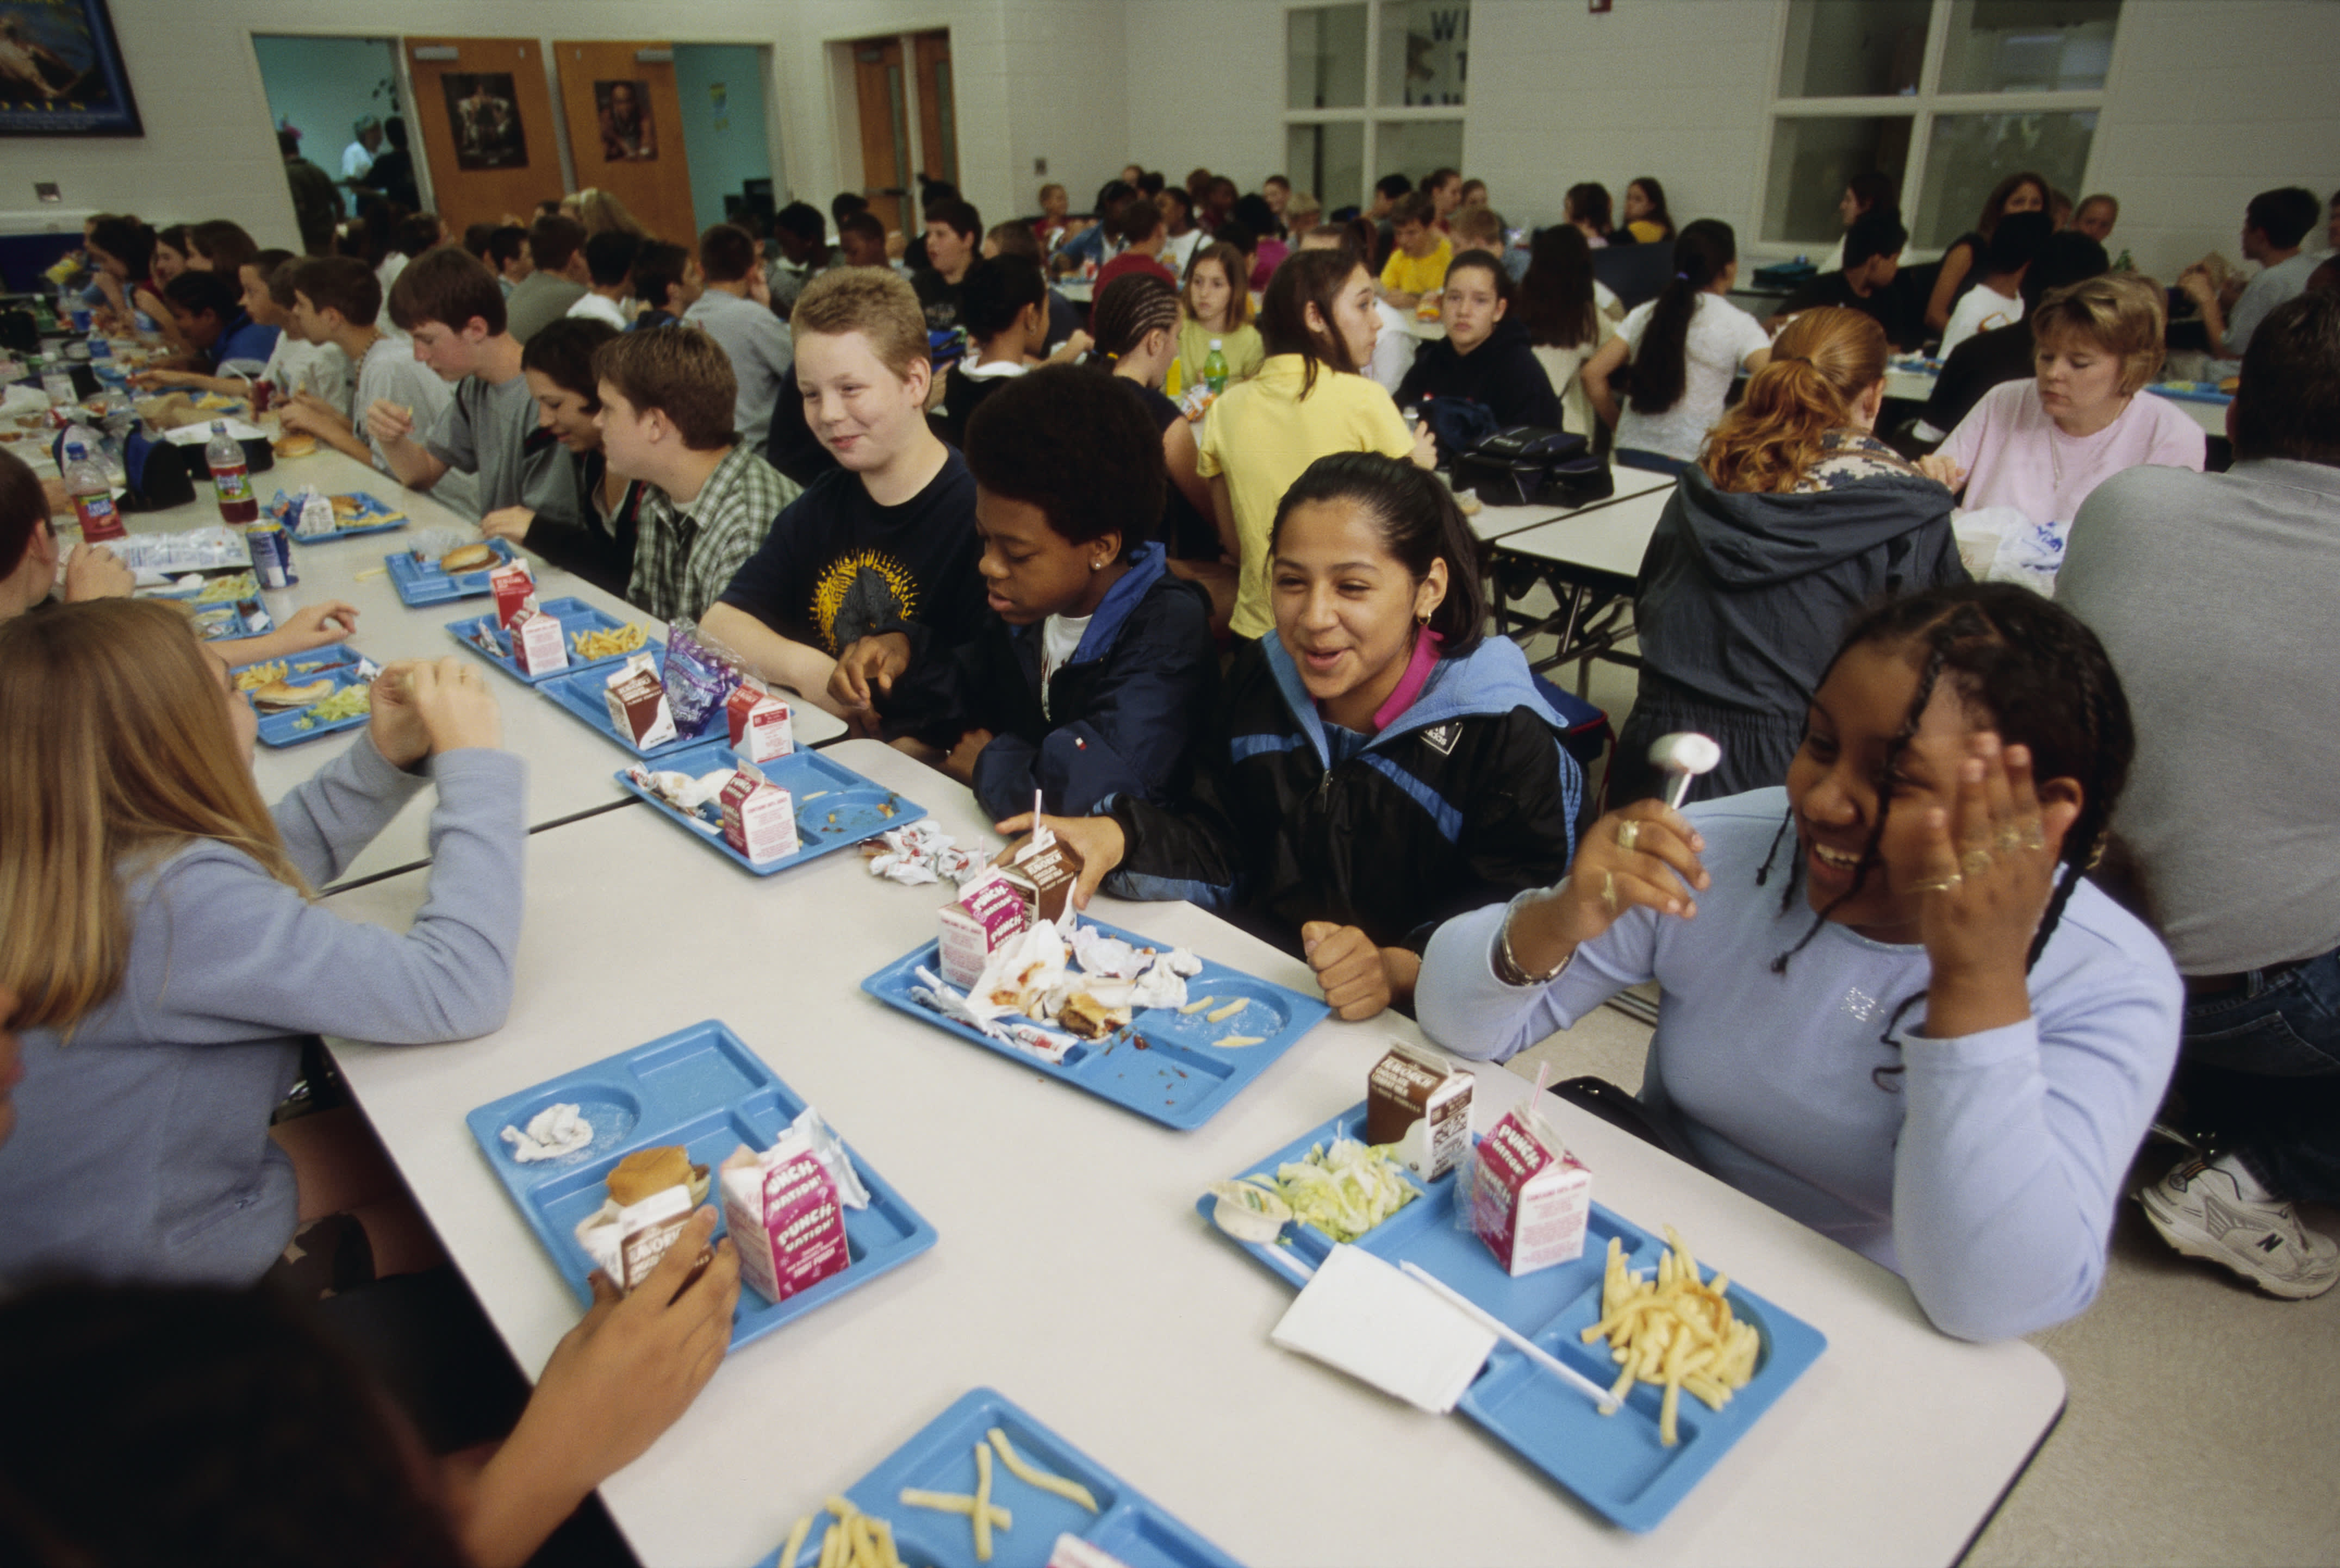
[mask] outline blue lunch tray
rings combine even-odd
[[[693,818],[620,771],[614,776],[620,785],[743,868],[760,876],[769,876],[818,858],[927,816],[927,809],[819,753],[800,750],[757,766],[768,781],[790,792],[800,847],[797,853],[759,865],[733,847],[719,830],[719,813],[711,832],[691,825]],[[741,759],[728,745],[728,724],[723,738],[696,743],[687,750],[653,753],[657,771],[679,771],[696,777],[722,769],[736,768]]]
[[[1827,1347],[1823,1334],[1734,1282],[1726,1293],[1735,1316],[1754,1325],[1763,1339],[1756,1373],[1718,1413],[1687,1394],[1679,1399],[1677,1446],[1662,1448],[1657,1436],[1662,1388],[1637,1383],[1616,1415],[1603,1416],[1592,1402],[1502,1342],[1458,1404],[1462,1412],[1610,1522],[1639,1533],[1653,1529]],[[1651,1277],[1665,1242],[1596,1202],[1591,1206],[1583,1255],[1578,1259],[1512,1279],[1475,1235],[1453,1226],[1454,1172],[1425,1186],[1408,1172],[1405,1178],[1424,1194],[1353,1244],[1393,1264],[1411,1260],[1562,1362],[1606,1387],[1618,1375],[1605,1339],[1585,1345],[1580,1334],[1597,1321],[1609,1240],[1621,1238],[1627,1266]],[[1312,1146],[1345,1137],[1363,1142],[1366,1108],[1362,1102],[1239,1174],[1272,1176],[1279,1165],[1304,1159]],[[1296,1220],[1285,1228],[1287,1252],[1313,1265],[1321,1263],[1334,1244],[1323,1231]],[[1264,1245],[1239,1242],[1222,1235],[1290,1283]],[[1206,1193],[1195,1206],[1208,1222],[1217,1200]]]
[[[1205,1124],[1331,1011],[1324,1002],[1205,959],[1201,972],[1186,980],[1190,999],[1216,997],[1217,1005],[1190,1015],[1170,1007],[1136,1011],[1131,1026],[1096,1041],[1079,1041],[1059,1065],[1026,1053],[915,1001],[910,995],[920,966],[939,976],[938,941],[927,943],[863,980],[861,988],[885,1003],[959,1037],[1175,1129],[1191,1130]],[[1140,948],[1169,948],[1138,934],[1083,917],[1083,923]],[[1211,1023],[1206,1015],[1241,997],[1250,1005],[1224,1022]],[[1234,1035],[1263,1037],[1258,1045],[1220,1049],[1213,1041]]]
[[[602,1206],[608,1174],[624,1156],[640,1148],[681,1143],[710,1173],[709,1204],[722,1211],[715,1168],[742,1143],[760,1150],[770,1146],[807,1105],[723,1024],[710,1019],[474,1109],[465,1121],[494,1172],[580,1301],[590,1305],[591,1261],[573,1234],[575,1226]],[[734,1347],[764,1335],[934,1246],[937,1232],[848,1145],[848,1155],[871,1197],[867,1208],[845,1211],[849,1267],[775,1305],[742,1283],[730,1340]],[[575,1103],[596,1131],[591,1145],[570,1156],[529,1166],[515,1161],[499,1132],[506,1125],[521,1126],[555,1103]]]
[[[2166,382],[2148,384],[2147,390],[2171,401],[2203,403],[2223,406],[2232,403],[2232,395],[2219,390],[2217,383],[2207,382]]]
[[[232,667],[229,672],[232,678],[265,662],[283,662],[287,668],[286,680],[294,680],[302,677],[313,678],[328,670],[359,663],[362,656],[345,642],[312,650],[297,655],[290,655],[280,660],[257,661]]]
[[[334,695],[351,686],[369,684],[380,671],[346,645],[341,644],[287,658],[286,681],[300,685],[319,680],[332,680]],[[308,710],[292,710],[272,713],[257,711],[259,741],[274,749],[283,749],[369,724],[371,713],[361,713],[331,722],[300,727]],[[232,676],[254,666],[249,664],[230,671]],[[243,693],[248,704],[253,700],[249,693]]]
[[[627,623],[577,598],[565,597],[540,601],[540,609],[557,617],[561,623],[563,645],[569,650],[570,663],[561,669],[533,676],[522,670],[511,654],[510,635],[500,628],[493,614],[447,623],[446,630],[460,644],[484,656],[510,676],[533,686],[558,677],[622,661],[632,654],[621,652],[586,661],[576,653],[572,640],[577,633],[621,630]],[[652,645],[647,641],[633,652],[647,651]]]
[[[383,559],[393,584],[402,602],[411,609],[489,593],[489,575],[494,567],[484,567],[472,571],[451,574],[440,568],[435,558],[427,562],[418,562],[410,550],[388,553]],[[516,559],[512,546],[499,537],[484,541],[500,558],[498,565]]]
[[[994,1454],[992,1498],[1013,1514],[1013,1529],[992,1532],[993,1555],[986,1568],[1043,1568],[1059,1534],[1072,1533],[1134,1568],[1241,1568],[1234,1560],[991,1388],[967,1393],[846,1492],[846,1498],[864,1513],[887,1521],[903,1562],[941,1568],[977,1568],[968,1518],[902,1504],[898,1494],[907,1488],[972,1494],[977,1479],[973,1450],[993,1426],[1000,1429],[1020,1457],[1036,1467],[1084,1485],[1097,1501],[1099,1513],[1018,1479]],[[781,1564],[778,1547],[757,1568],[799,1568],[817,1563],[825,1523],[833,1516],[819,1514],[795,1564]]]
[[[368,492],[349,492],[348,498],[356,501],[362,508],[359,520],[324,534],[303,536],[296,531],[297,515],[293,504],[297,498],[279,490],[266,510],[282,524],[287,538],[299,544],[312,545],[403,528],[408,524],[409,517]]]
[[[644,751],[612,724],[608,710],[606,696],[608,679],[612,670],[605,665],[592,670],[565,671],[550,675],[535,683],[538,692],[617,745],[644,760],[664,759],[689,749],[708,744],[711,739],[728,737],[728,724],[719,708],[709,712],[704,735],[682,736]],[[655,670],[663,677],[667,658],[663,642],[652,641],[640,650],[651,654]]]

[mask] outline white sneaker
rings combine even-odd
[[[2220,1263],[2274,1295],[2293,1300],[2315,1297],[2340,1281],[2340,1244],[2304,1227],[2289,1202],[2258,1202],[2242,1196],[2234,1176],[2198,1158],[2188,1158],[2136,1194],[2154,1227],[2179,1253]]]

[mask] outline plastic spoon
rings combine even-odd
[[[1679,810],[1693,780],[1718,767],[1722,751],[1718,742],[1706,735],[1695,732],[1675,732],[1661,737],[1651,745],[1648,756],[1651,765],[1669,776],[1664,798],[1670,808]]]

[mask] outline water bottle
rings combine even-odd
[[[258,505],[249,475],[247,461],[241,444],[228,433],[224,422],[213,422],[205,454],[223,521],[231,526],[241,527],[251,523],[258,517]]]
[[[124,538],[127,532],[115,506],[103,464],[91,455],[91,448],[79,440],[67,442],[62,480],[72,502],[84,541],[94,543]]]
[[[60,409],[73,405],[77,400],[70,372],[62,359],[51,358],[44,362],[40,373],[40,386],[53,408]]]
[[[1208,392],[1215,398],[1224,392],[1228,378],[1228,365],[1223,351],[1223,341],[1215,337],[1210,342],[1209,352],[1204,366],[1204,377]]]

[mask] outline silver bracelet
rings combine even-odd
[[[1521,900],[1534,894],[1522,894],[1508,906],[1499,929],[1493,955],[1493,968],[1496,978],[1504,985],[1516,988],[1549,986],[1566,971],[1575,955],[1574,948],[1546,973],[1535,974],[1525,971],[1515,958],[1511,942],[1511,925]],[[1551,892],[1556,893],[1567,883],[1564,878]]]

